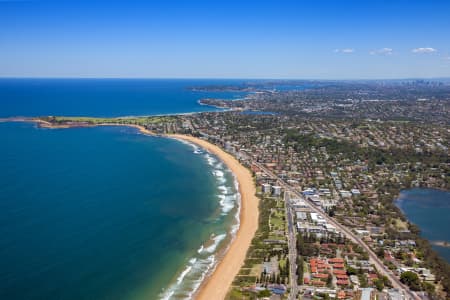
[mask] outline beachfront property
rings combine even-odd
[[[320,247],[320,259],[323,253],[329,255],[330,249],[322,247],[322,242],[339,236],[338,230],[308,209],[310,203],[349,229],[374,251],[383,263],[399,278],[398,269],[413,263],[422,267],[426,259],[422,255],[407,222],[398,213],[392,205],[392,199],[398,191],[394,187],[414,185],[445,185],[445,175],[449,165],[436,161],[434,171],[423,157],[411,157],[405,162],[400,162],[409,142],[413,137],[422,137],[430,142],[445,138],[446,133],[439,129],[428,132],[424,126],[384,122],[362,121],[353,126],[353,122],[342,120],[307,120],[300,122],[294,118],[271,116],[253,118],[235,113],[216,114],[212,113],[204,113],[200,119],[194,116],[182,117],[190,119],[194,130],[200,131],[204,138],[224,147],[228,141],[235,150],[235,154],[243,164],[249,166],[264,197],[274,196],[281,199],[284,189],[278,190],[273,186],[282,186],[280,179],[294,191],[300,193],[302,197],[293,197],[290,202],[293,212],[294,226],[297,234],[314,235],[321,240],[314,247]],[[279,226],[283,220],[284,213],[278,208],[270,211],[270,225],[265,229],[271,232],[264,240],[264,251],[284,249],[281,240],[287,241],[286,232]],[[349,250],[351,256],[355,256],[355,260],[345,260],[349,267],[363,270],[368,278],[363,278],[357,274],[348,274],[350,286],[364,286],[371,281],[370,275],[374,270],[372,266],[366,264],[366,254],[357,254]],[[388,154],[377,149],[389,149],[388,161],[379,164],[376,159],[363,153],[370,142],[374,144],[370,149],[383,159]],[[297,134],[301,141],[287,140],[286,130],[280,131],[272,128],[288,128]],[[255,281],[261,268],[256,266],[251,273]],[[325,146],[311,145],[304,141],[304,137],[311,137],[313,144],[321,143]],[[231,122],[238,125],[237,129],[229,130],[227,126]],[[393,157],[393,153],[401,148],[402,157]],[[384,130],[394,128],[391,135],[384,134]],[[404,142],[394,142],[397,137]],[[346,141],[356,142],[350,145]],[[424,276],[420,279],[427,282]]]
[[[271,185],[267,183],[263,183],[261,186],[262,188],[262,192],[266,194],[271,193],[272,189],[272,186]]]
[[[282,188],[283,187],[275,185],[273,186],[272,187],[272,192],[273,196],[281,196]]]

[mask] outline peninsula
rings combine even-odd
[[[256,189],[254,180],[252,175],[248,168],[244,167],[237,159],[219,147],[203,139],[189,135],[183,134],[165,134],[160,136],[186,141],[194,144],[215,155],[231,170],[239,185],[240,201],[239,227],[235,237],[227,247],[226,251],[211,274],[205,280],[201,285],[196,295],[196,299],[224,299],[229,291],[232,282],[242,266],[244,262],[247,252],[258,226],[259,209],[258,211],[259,198],[256,195]],[[148,129],[149,123],[158,124],[172,120],[172,117],[141,117],[119,118],[61,117],[46,117],[44,118],[16,119],[14,121],[27,121],[36,122],[40,128],[57,129],[64,129],[80,127],[111,126],[119,126],[132,127],[137,129],[143,134],[155,136],[158,135],[153,131]]]
[[[199,299],[248,299],[277,295],[291,299],[312,299],[316,298],[361,299],[363,295],[393,299],[418,299],[425,296],[444,300],[450,291],[450,265],[433,250],[430,242],[421,237],[419,228],[408,220],[394,203],[401,190],[413,187],[424,187],[448,190],[450,186],[448,157],[450,134],[448,119],[450,88],[448,84],[421,82],[384,84],[353,83],[337,84],[319,83],[320,89],[262,92],[238,101],[226,102],[220,99],[216,105],[239,109],[228,111],[169,116],[112,118],[47,117],[28,119],[44,127],[54,128],[117,125],[138,127],[142,132],[185,140],[200,146],[221,158],[237,177],[242,198],[241,227],[236,237],[213,273],[196,294]],[[403,90],[407,97],[398,101],[396,90]],[[371,95],[386,97],[383,101],[370,100]],[[259,111],[264,113],[246,113],[246,109]]]

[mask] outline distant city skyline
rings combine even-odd
[[[0,77],[51,77],[150,78],[270,78],[293,79],[361,79],[420,78],[450,77],[450,1],[439,0],[393,1],[324,1],[185,1],[79,1],[70,3],[55,1],[0,1]]]

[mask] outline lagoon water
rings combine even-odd
[[[420,227],[422,236],[432,241],[446,241],[450,243],[450,217],[450,192],[432,189],[418,188],[411,189],[402,191],[396,203],[412,223],[416,224]],[[433,248],[444,258],[450,263],[450,248],[433,245]]]
[[[132,128],[112,127],[57,129],[41,129],[30,123],[0,122],[0,299],[180,299],[189,297],[212,267],[236,230],[239,198],[235,181],[232,175],[218,159],[196,147],[176,140],[142,135]],[[113,116],[126,114],[141,115],[193,111],[209,109],[197,104],[198,96],[194,97],[185,87],[194,83],[190,81],[150,81],[149,85],[164,86],[161,98],[156,98],[158,88],[148,88],[155,97],[145,100],[134,85],[144,88],[144,82],[119,81],[118,86],[129,91],[115,94],[116,85],[103,82],[98,86],[90,80],[85,89],[80,81],[67,83],[74,94],[60,99],[67,86],[58,80],[8,80],[0,80],[0,114],[5,117],[22,115],[30,116],[48,114]],[[105,99],[106,95],[115,95],[115,99]],[[224,92],[222,96],[235,97]],[[36,81],[37,87],[28,86]]]

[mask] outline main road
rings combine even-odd
[[[368,245],[346,227],[336,221],[323,211],[309,201],[305,201],[305,202],[311,210],[317,213],[343,233],[351,240],[365,249],[369,256],[369,260],[377,269],[381,273],[390,280],[394,288],[395,288],[402,292],[403,296],[407,299],[420,299],[417,295],[404,285],[400,281],[390,270],[388,270],[381,260],[377,256]],[[301,194],[279,177],[260,163],[251,160],[251,162],[270,177],[278,182],[278,184],[284,188],[285,192],[288,191],[303,199],[303,195]],[[291,278],[291,284],[294,288],[290,288],[297,290],[297,281],[294,285]],[[288,214],[287,216],[289,222],[290,220],[290,209],[287,209]],[[289,231],[289,240],[291,240],[291,234]],[[295,243],[295,234],[292,234],[294,241]],[[246,154],[242,156],[249,157]],[[286,203],[286,207],[288,207],[288,203]],[[289,299],[295,299],[294,297]],[[291,256],[291,249],[290,254]]]

